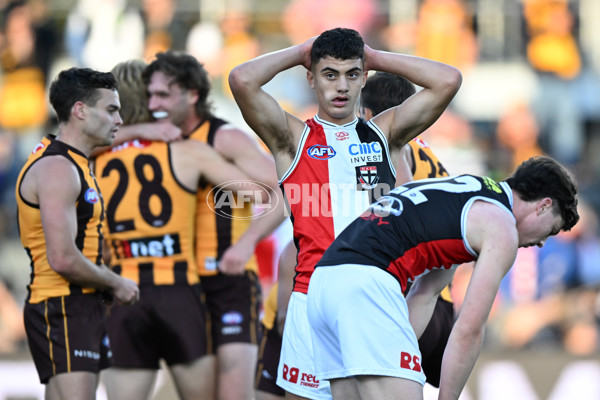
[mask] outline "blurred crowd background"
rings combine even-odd
[[[484,349],[561,351],[576,356],[600,355],[600,233],[598,219],[600,208],[600,32],[600,0],[131,0],[0,0],[0,358],[27,353],[21,314],[29,273],[29,263],[19,241],[15,215],[14,183],[25,158],[42,135],[53,131],[55,122],[47,100],[47,85],[62,68],[84,65],[107,72],[118,62],[134,58],[150,60],[155,53],[170,48],[189,52],[203,62],[213,81],[212,98],[216,114],[248,130],[226,86],[228,73],[234,66],[255,56],[302,42],[326,29],[341,26],[357,29],[371,47],[421,56],[453,65],[463,72],[463,88],[439,121],[423,135],[451,174],[472,173],[503,179],[523,160],[538,154],[547,154],[567,165],[577,178],[581,194],[581,222],[571,231],[549,239],[544,248],[521,249],[513,269],[504,281],[492,315]],[[266,88],[295,114],[307,118],[316,113],[316,103],[300,66],[276,77]],[[470,272],[468,264],[458,270],[452,290],[458,308]]]

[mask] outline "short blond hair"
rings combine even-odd
[[[115,77],[118,84],[118,89],[121,105],[120,114],[125,125],[152,121],[151,115],[148,109],[148,99],[146,86],[142,78],[142,74],[148,64],[141,60],[130,60],[117,64],[111,71]]]

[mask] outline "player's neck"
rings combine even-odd
[[[188,116],[188,117],[183,124],[184,125],[180,128],[182,129],[183,136],[187,138],[188,137],[196,130],[197,130],[204,121],[205,120],[197,116],[195,112],[194,111],[193,115]]]
[[[330,115],[326,113],[321,110],[317,113],[318,118],[329,123],[337,125],[345,125],[354,121],[357,117],[354,113],[349,114],[349,115],[342,118],[337,118]]]
[[[61,125],[56,135],[56,140],[60,141],[77,150],[89,158],[92,151],[96,146],[88,140],[87,136],[82,132],[66,125]]]

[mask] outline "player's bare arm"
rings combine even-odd
[[[202,176],[215,185],[233,181],[244,181],[244,185],[238,186],[233,185],[230,187],[235,193],[237,189],[262,195],[261,202],[266,203],[270,199],[269,194],[259,182],[253,181],[234,164],[225,160],[222,156],[209,145],[203,142],[195,141],[185,141],[171,144],[173,155],[175,170],[179,180],[191,190],[196,190],[198,180]],[[282,222],[284,212],[275,210],[263,217],[254,221],[234,245],[229,248],[222,256],[219,268],[225,273],[234,274],[239,274],[243,272],[246,264],[254,252],[255,246],[260,239],[274,230]]]
[[[178,127],[172,124],[167,120],[160,120],[155,122],[151,122],[134,124],[124,126],[120,126],[119,130],[114,139],[112,146],[106,146],[97,148],[93,150],[90,156],[92,158],[115,146],[137,139],[141,139],[153,141],[160,141],[167,142],[176,141],[182,139],[182,130]]]
[[[283,196],[278,186],[274,159],[261,148],[256,140],[246,133],[230,125],[221,127],[213,145],[217,151],[237,167],[255,183],[262,187],[263,202],[266,206],[274,208],[259,218],[253,218],[249,226],[235,243],[226,250],[221,259],[220,270],[225,273],[238,274],[243,272],[246,264],[252,255],[258,242],[276,229],[285,219]]]
[[[218,185],[233,181],[243,181],[247,183],[239,187],[240,190],[248,190],[261,192],[262,186],[255,183],[235,165],[226,161],[219,153],[206,143],[194,140],[187,140],[170,144],[174,169],[174,173],[180,183],[190,191],[197,191],[199,180],[203,177],[209,182],[214,185]],[[231,188],[235,193],[238,186],[232,186]],[[266,195],[259,200],[267,200]]]
[[[438,270],[433,270],[426,274],[417,278],[411,287],[406,299],[409,312],[409,319],[417,337],[420,338],[427,326],[433,313],[438,297],[441,292],[451,281],[455,271],[454,269],[440,269]]]
[[[262,196],[259,200],[265,203],[269,200],[269,194],[260,183],[250,179],[238,166],[228,161],[209,145],[203,142],[192,140],[170,144],[174,162],[174,169],[179,181],[191,190],[196,190],[199,180],[202,176],[211,183],[217,185],[234,181],[243,181],[244,185],[231,185],[227,187],[234,192],[241,190],[258,194]],[[247,237],[249,228],[236,243],[228,248],[221,258],[219,267],[224,273],[238,274],[242,273],[246,264],[254,252],[256,244],[261,237],[260,233],[256,233],[256,240],[241,239]],[[257,229],[261,232],[269,233],[277,226]]]
[[[282,335],[284,327],[288,305],[293,289],[293,285],[297,255],[297,250],[293,241],[290,241],[281,253],[278,264],[277,314],[276,317],[279,334]]]
[[[152,141],[158,141],[169,142],[182,139],[182,130],[165,119],[161,119],[154,122],[132,124],[120,127],[112,146],[136,139],[144,139]]]
[[[232,70],[229,76],[229,83],[234,97],[247,123],[259,136],[278,159],[285,158],[289,166],[293,159],[300,136],[304,128],[304,123],[296,117],[284,111],[277,101],[261,88],[279,73],[290,68],[300,65],[310,68],[310,51],[314,38],[302,44],[264,55],[239,65]]]
[[[27,174],[24,180],[22,193],[25,199],[39,205],[47,249],[47,255],[50,266],[67,280],[80,285],[112,290],[117,300],[124,303],[131,303],[139,299],[139,291],[137,286],[133,281],[122,278],[111,271],[104,265],[99,267],[86,258],[75,245],[75,239],[77,232],[76,200],[81,188],[79,177],[75,167],[62,156],[51,156],[38,161]]]
[[[464,387],[480,352],[483,341],[485,326],[501,281],[514,262],[518,246],[518,235],[514,220],[506,211],[490,203],[476,201],[472,207],[467,218],[467,237],[472,247],[479,255],[474,268],[460,312],[449,339],[442,363],[439,400],[457,399]]]
[[[388,134],[388,140],[392,149],[401,147],[433,124],[447,107],[459,89],[462,82],[462,75],[456,68],[442,63],[418,57],[375,50],[365,44],[365,70],[383,71],[403,76],[415,84],[423,88],[400,105],[378,115],[373,120],[382,130]]]
[[[274,208],[270,210],[266,209],[262,215],[253,218],[249,226],[233,245],[226,250],[221,258],[219,266],[220,271],[227,274],[242,274],[246,265],[254,253],[255,249],[259,242],[270,234],[287,218],[284,211],[284,201],[282,192],[276,189],[266,205]]]
[[[392,150],[390,155],[394,166],[396,170],[396,181],[395,185],[399,186],[405,183],[413,181],[413,174],[412,169],[414,168],[412,156],[412,151],[409,145],[405,145],[399,150]]]
[[[252,137],[247,133],[231,125],[225,125],[218,130],[218,134],[215,136],[214,149],[227,160],[236,165],[250,179],[261,183],[266,186],[272,191],[279,190],[273,157],[262,149],[256,139]]]

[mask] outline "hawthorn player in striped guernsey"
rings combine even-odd
[[[57,137],[43,138],[30,155],[19,176],[16,187],[19,231],[22,243],[31,260],[31,279],[24,311],[24,321],[30,350],[41,381],[46,384],[46,399],[94,399],[100,370],[106,367],[109,361],[109,350],[103,341],[105,336],[105,307],[102,291],[110,292],[119,303],[130,304],[138,300],[139,292],[136,283],[112,272],[102,261],[102,226],[104,222],[104,204],[94,176],[90,171],[88,157],[94,148],[111,144],[122,121],[119,114],[120,102],[113,75],[84,68],[71,68],[60,73],[50,88],[50,101],[56,112],[59,125]]]
[[[546,156],[527,160],[505,181],[498,183],[487,177],[465,175],[418,180],[398,187],[376,202],[339,235],[315,267],[308,293],[308,316],[311,327],[317,373],[320,378],[331,380],[333,399],[422,399],[425,379],[417,340],[429,322],[438,295],[450,281],[458,264],[475,261],[473,275],[443,356],[439,396],[441,400],[458,399],[475,363],[482,345],[485,325],[501,281],[512,265],[519,247],[542,246],[548,237],[572,228],[578,222],[576,185],[570,174],[557,162]],[[403,294],[409,282],[414,282],[406,298]]]
[[[208,340],[210,325],[206,320],[207,310],[197,271],[195,248],[197,192],[201,179],[214,184],[238,180],[248,181],[239,189],[261,191],[261,187],[253,183],[234,165],[228,162],[207,143],[189,139],[168,143],[162,141],[132,140],[115,147],[95,157],[95,165],[99,183],[107,202],[107,242],[112,254],[111,267],[121,275],[140,283],[141,301],[132,307],[113,306],[108,319],[108,332],[113,354],[113,367],[107,371],[107,393],[112,400],[146,398],[150,395],[162,359],[167,364],[179,394],[184,399],[213,399],[215,386]],[[147,106],[146,86],[141,77],[147,66],[142,60],[119,63],[112,70],[118,82],[123,104],[124,124],[147,122],[150,116]],[[209,130],[205,124],[197,130]]]
[[[216,375],[216,398],[220,400],[239,399],[251,400],[253,396],[253,377],[257,359],[260,330],[259,319],[261,291],[254,251],[259,240],[272,232],[285,218],[282,201],[273,202],[271,212],[258,216],[249,201],[233,203],[220,194],[211,183],[203,179],[197,194],[196,237],[196,258],[201,287],[205,294],[211,330],[210,343],[213,347],[212,362],[206,369],[208,374]],[[163,119],[179,127],[188,142],[197,141],[210,145],[225,159],[237,167],[252,181],[260,183],[273,199],[282,196],[277,187],[274,159],[259,144],[255,138],[214,115],[209,99],[210,83],[208,74],[201,63],[191,55],[172,51],[156,54],[156,59],[149,64],[143,75],[149,96],[148,107],[153,114],[163,114]]]
[[[374,199],[394,186],[395,174],[390,155],[432,124],[444,110],[456,93],[461,83],[461,74],[454,67],[421,58],[374,50],[365,44],[358,32],[351,29],[335,28],[301,44],[255,58],[234,68],[229,77],[230,87],[246,121],[266,144],[274,155],[281,186],[290,209],[298,255],[294,287],[287,313],[277,383],[285,389],[290,397],[326,399],[331,397],[328,385],[315,374],[309,327],[306,312],[306,294],[314,265],[334,238]],[[381,70],[401,75],[424,88],[401,106],[390,109],[368,122],[356,117],[358,100],[369,70]],[[305,122],[285,111],[262,87],[279,73],[295,66],[306,67],[308,83],[315,92],[318,103],[318,114]]]

